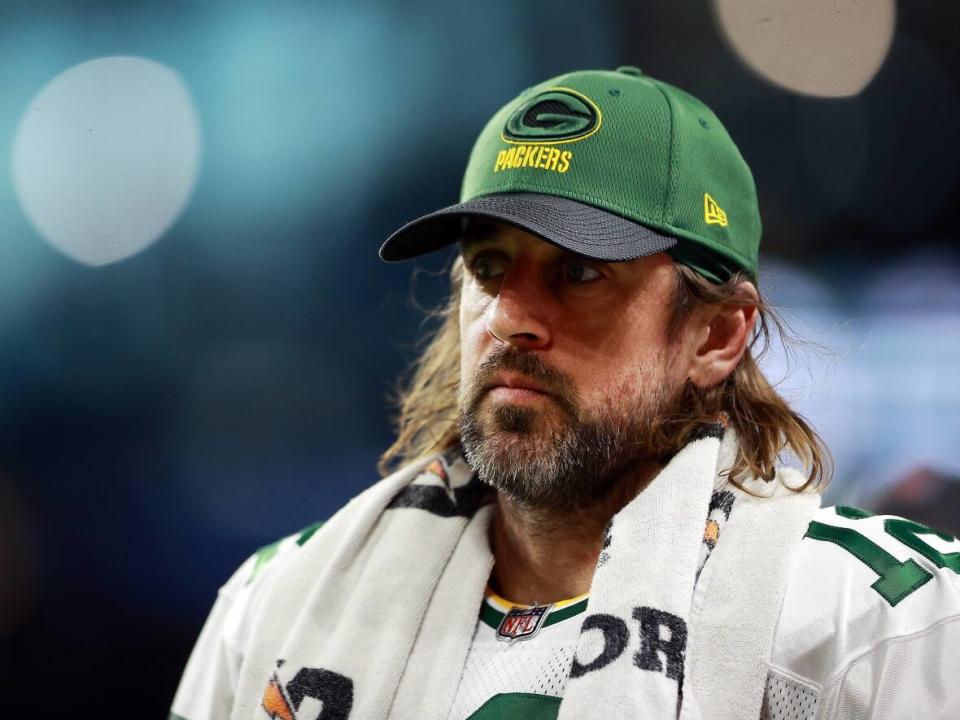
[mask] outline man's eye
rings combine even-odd
[[[578,261],[572,261],[564,264],[563,269],[564,279],[574,283],[588,283],[601,277],[601,273],[597,270],[589,265]]]
[[[488,279],[494,277],[503,273],[505,269],[506,259],[498,255],[490,253],[483,253],[474,258],[470,264],[471,273],[479,279]]]

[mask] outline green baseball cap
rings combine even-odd
[[[413,220],[394,232],[380,248],[380,257],[387,262],[408,259],[455,243],[461,235],[464,217],[485,217],[510,223],[569,250],[598,260],[625,261],[665,251],[713,282],[721,282],[740,270],[756,281],[761,224],[753,175],[724,127],[708,107],[688,93],[627,66],[612,70],[577,71],[561,75],[527,89],[497,112],[485,126],[473,147],[463,181],[459,203]]]

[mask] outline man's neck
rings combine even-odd
[[[490,537],[495,563],[491,584],[498,594],[514,602],[526,604],[555,602],[589,593],[593,574],[602,546],[604,530],[613,516],[636,496],[655,476],[661,466],[649,466],[619,484],[616,491],[591,506],[572,513],[559,513],[546,509],[521,506],[502,493],[498,493]]]

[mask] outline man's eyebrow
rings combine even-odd
[[[484,242],[495,241],[498,236],[499,227],[491,222],[481,225],[473,225],[461,232],[458,238],[462,250]],[[559,261],[564,261],[572,259],[581,260],[596,264],[623,265],[631,261],[621,262],[613,262],[591,257],[557,245]]]

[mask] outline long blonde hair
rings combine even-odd
[[[803,464],[808,480],[800,489],[824,487],[830,478],[831,458],[821,438],[802,416],[795,412],[764,377],[756,361],[769,345],[772,326],[777,328],[781,338],[789,338],[785,325],[759,295],[754,298],[738,290],[745,277],[738,274],[722,284],[711,283],[683,264],[675,263],[676,285],[671,304],[669,333],[672,338],[681,332],[694,307],[702,303],[721,303],[756,307],[758,318],[751,341],[735,370],[721,383],[705,390],[688,383],[684,389],[679,412],[661,422],[654,444],[656,454],[666,456],[679,449],[707,423],[724,411],[738,434],[741,450],[730,472],[730,480],[737,484],[749,475],[767,481],[774,479],[777,459],[783,451],[790,450]],[[457,256],[449,271],[451,290],[446,302],[428,315],[440,322],[436,330],[427,337],[422,351],[394,392],[396,439],[380,458],[377,469],[385,476],[406,462],[452,448],[459,443],[458,420],[458,391],[460,379],[459,307],[464,273],[461,257]]]

